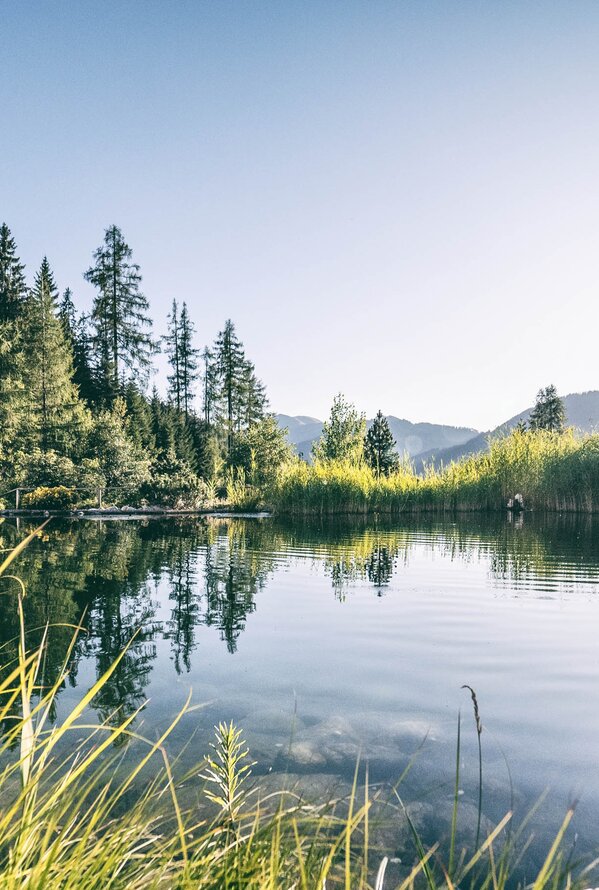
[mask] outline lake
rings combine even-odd
[[[47,621],[52,625],[43,681],[49,683],[61,668],[74,623],[85,626],[73,655],[70,681],[59,695],[58,717],[130,643],[127,653],[93,705],[99,716],[117,721],[144,705],[135,726],[151,738],[166,725],[189,696],[200,708],[185,717],[170,738],[169,749],[175,753],[191,740],[180,760],[184,766],[202,759],[217,721],[234,720],[244,731],[255,765],[253,771],[269,789],[291,784],[314,797],[349,791],[358,756],[389,809],[378,830],[379,847],[401,855],[406,839],[392,819],[398,799],[389,791],[409,764],[398,791],[428,841],[446,832],[451,817],[458,715],[462,723],[461,814],[464,842],[472,837],[478,793],[477,737],[468,685],[476,691],[482,720],[484,827],[513,808],[519,822],[543,793],[546,799],[530,821],[536,839],[527,855],[532,863],[555,833],[570,802],[580,800],[569,838],[584,857],[595,850],[599,824],[599,518],[500,516],[443,521],[286,523],[269,518],[213,518],[51,522],[18,562],[18,571],[27,585],[26,618],[33,642]],[[0,638],[9,653],[17,627],[14,596],[0,596]],[[33,526],[5,521],[0,528],[3,548],[12,546]]]

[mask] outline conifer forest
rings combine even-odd
[[[91,312],[78,310],[73,288],[59,288],[46,256],[30,282],[8,225],[0,227],[0,453],[2,486],[7,490],[19,486],[25,491],[23,504],[59,506],[92,503],[100,490],[106,503],[191,507],[212,501],[229,479],[243,477],[257,481],[289,456],[288,447],[268,408],[266,392],[231,320],[226,320],[212,343],[199,349],[195,324],[186,302],[173,299],[165,337],[154,336],[149,304],[142,290],[142,274],[120,228],[110,225],[83,276],[96,290]],[[153,357],[163,350],[169,363],[167,396],[150,387]]]

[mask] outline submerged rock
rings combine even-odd
[[[297,733],[289,749],[288,759],[297,765],[314,767],[327,765],[335,767],[339,767],[356,761],[360,751],[360,740],[351,725],[343,717],[332,717]]]

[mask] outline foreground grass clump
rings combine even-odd
[[[52,687],[44,688],[41,682],[46,636],[36,650],[28,652],[23,614],[24,586],[8,569],[35,532],[4,558],[0,571],[6,584],[16,584],[20,632],[17,658],[0,671],[0,867],[0,889],[75,890],[142,888],[284,890],[385,890],[477,888],[500,890],[511,886],[518,860],[514,844],[505,837],[511,813],[479,839],[480,815],[475,848],[469,851],[456,848],[460,754],[458,731],[454,808],[450,847],[445,859],[437,845],[425,848],[396,789],[392,789],[413,836],[413,852],[398,882],[390,883],[387,856],[371,861],[369,838],[369,814],[376,799],[366,784],[358,799],[357,775],[348,801],[307,805],[289,792],[260,796],[260,785],[250,783],[251,762],[240,731],[232,725],[219,724],[211,753],[191,772],[178,777],[166,747],[169,734],[189,709],[189,704],[157,740],[145,741],[134,730],[135,713],[117,725],[90,722],[88,707],[119,664],[118,659],[58,724],[51,724],[58,691],[66,678],[71,652],[66,652],[63,670]],[[562,841],[572,814],[570,810],[530,885],[535,890],[566,890],[583,886],[584,869],[575,878],[569,858],[562,856]],[[200,799],[192,805],[183,806],[181,788],[195,784]],[[132,756],[116,760],[112,751],[124,741],[132,741]]]
[[[300,514],[369,513],[397,513],[442,510],[485,510],[504,509],[508,499],[518,493],[522,494],[527,508],[546,510],[564,510],[593,512],[599,510],[599,435],[575,436],[573,432],[518,431],[492,442],[489,450],[439,468],[430,467],[418,476],[409,462],[404,462],[393,474],[379,476],[364,463],[320,462],[310,465],[298,460],[284,467],[269,492],[267,500],[280,513]]]

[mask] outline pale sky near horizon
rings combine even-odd
[[[0,136],[0,219],[11,227],[30,277],[47,253],[60,287],[72,287],[79,308],[89,308],[93,289],[81,279],[106,226],[116,221],[134,251],[159,334],[173,297],[187,302],[198,330],[197,346],[212,341],[226,318],[232,317],[277,412],[325,416],[338,390],[371,417],[378,409],[407,419],[491,428],[531,404],[539,387],[554,382],[562,394],[599,388],[597,329],[599,294],[599,4],[592,2],[343,2],[227,2],[0,1],[0,47],[3,85]]]

